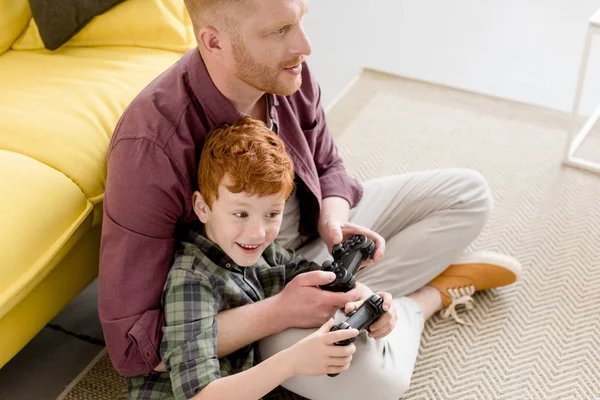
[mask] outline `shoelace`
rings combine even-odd
[[[451,316],[457,322],[461,324],[468,325],[472,325],[467,323],[458,316],[456,310],[456,305],[464,305],[470,311],[473,307],[472,300],[471,296],[475,293],[475,289],[474,285],[464,287],[456,288],[451,288],[447,290],[452,300],[448,308],[444,309],[441,313],[441,317],[445,319]]]

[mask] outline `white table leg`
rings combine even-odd
[[[596,123],[600,118],[600,107],[597,108],[588,119],[580,130],[576,134],[576,125],[579,114],[580,103],[586,76],[589,57],[592,41],[594,35],[600,33],[600,29],[594,25],[590,24],[587,33],[578,78],[572,110],[571,122],[565,147],[563,164],[573,167],[600,174],[600,163],[583,159],[579,157],[575,157],[575,153],[593,128]]]

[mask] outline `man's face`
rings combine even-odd
[[[212,203],[212,210],[207,207],[205,216],[199,215],[201,221],[205,223],[206,233],[209,239],[220,246],[224,252],[230,256],[237,265],[244,266],[251,266],[255,264],[263,252],[275,239],[279,232],[282,220],[282,215],[285,202],[285,197],[281,194],[262,196],[254,195],[250,196],[246,193],[232,193],[226,187],[230,182],[227,176],[219,187],[219,197]]]
[[[261,91],[285,96],[294,93],[300,88],[302,81],[302,62],[312,51],[310,43],[304,32],[302,25],[302,18],[308,9],[308,0],[246,0],[252,5],[251,10],[246,13],[243,20],[231,35],[231,58],[233,62],[233,73],[243,82]]]

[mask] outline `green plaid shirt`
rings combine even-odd
[[[246,370],[256,364],[255,353],[255,342],[221,359],[217,358],[217,329],[216,316],[218,312],[256,302],[279,293],[287,283],[300,273],[320,269],[319,265],[294,256],[291,252],[274,243],[267,248],[253,267],[240,267],[217,245],[195,232],[190,231],[185,240],[180,243],[175,253],[173,266],[169,273],[163,292],[162,301],[165,314],[165,323],[163,339],[161,346],[161,355],[169,372],[155,375],[134,377],[129,380],[129,392],[132,399],[189,399],[214,380]],[[277,398],[293,398],[285,395]]]

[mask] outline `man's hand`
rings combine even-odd
[[[332,282],[335,278],[335,274],[331,272],[319,271],[312,271],[300,274],[287,284],[281,292],[275,296],[280,304],[280,308],[281,312],[279,318],[284,319],[284,324],[286,328],[290,327],[311,328],[320,327],[340,309],[347,303],[357,301],[361,295],[361,288],[358,286],[350,291],[345,293],[339,293],[327,291],[318,287]]]
[[[375,293],[367,286],[359,282],[356,282],[356,286],[354,290],[359,290],[359,298],[355,301],[346,303],[344,306],[344,311],[346,315],[353,310],[357,310],[363,302]]]
[[[155,372],[166,372],[166,367],[164,363],[164,361],[161,361],[154,369]]]
[[[388,335],[392,331],[396,324],[397,320],[397,311],[393,302],[392,301],[392,295],[387,292],[376,292],[383,300],[382,309],[387,312],[383,315],[369,327],[369,337],[376,339],[380,339]],[[370,297],[373,293],[369,288],[362,284],[362,291],[361,298],[357,301],[346,304],[343,311],[347,314],[354,310],[358,309],[366,299]]]
[[[361,268],[371,263],[380,261],[384,254],[385,250],[385,239],[377,233],[365,227],[351,223],[330,219],[319,223],[319,233],[322,239],[327,246],[329,253],[331,253],[333,245],[338,244],[355,234],[362,234],[374,241],[376,249],[373,259],[364,260],[361,264]]]
[[[361,263],[361,268],[372,262],[378,262],[383,257],[385,250],[385,240],[377,233],[365,227],[354,224],[348,222],[349,218],[350,205],[344,198],[332,196],[333,197],[327,197],[322,200],[322,208],[318,223],[318,231],[321,238],[327,246],[329,253],[331,253],[333,245],[341,243],[345,239],[355,234],[362,234],[374,241],[376,248],[373,260],[369,259],[365,260]]]

